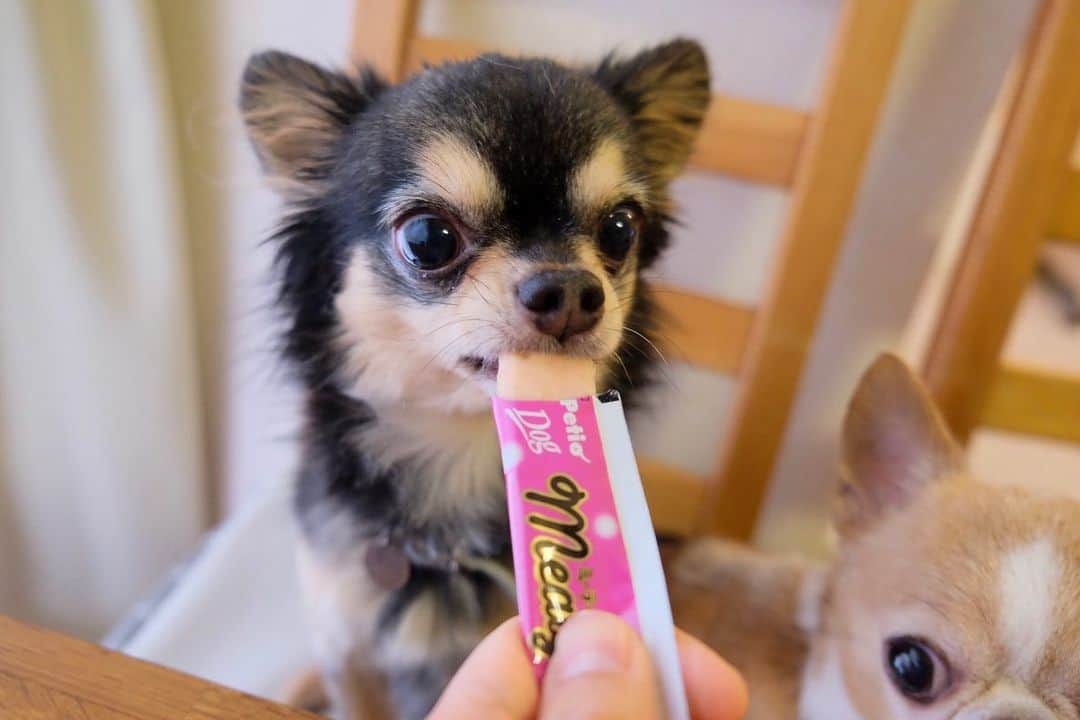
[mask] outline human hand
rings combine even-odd
[[[560,629],[556,646],[542,685],[538,684],[522,645],[518,618],[506,621],[481,642],[458,671],[430,715],[428,720],[471,720],[476,717],[494,720],[596,720],[623,718],[658,720],[663,717],[653,664],[638,634],[622,620],[608,613],[585,610],[577,613]],[[740,675],[703,643],[677,629],[678,649],[692,720],[736,720],[744,714],[748,703],[746,687]]]

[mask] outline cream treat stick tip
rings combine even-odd
[[[593,395],[596,391],[596,363],[592,359],[559,355],[537,354],[505,354],[500,356],[496,391],[498,396],[510,400],[559,400]]]

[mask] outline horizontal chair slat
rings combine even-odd
[[[750,181],[785,187],[792,183],[808,121],[808,113],[781,106],[714,94],[691,162],[692,166],[704,170],[727,174]],[[426,63],[463,60],[491,50],[466,41],[421,35],[413,39],[406,58],[406,74],[417,71]],[[507,55],[521,54],[507,49]]]
[[[701,368],[724,374],[732,374],[741,367],[754,318],[754,309],[662,284],[656,284],[653,289],[655,298],[661,310],[660,347],[667,360],[678,359]]]
[[[467,41],[450,38],[419,35],[413,38],[408,51],[405,70],[407,75],[419,71],[426,64],[436,64],[442,62],[466,60],[484,52],[491,51],[491,48],[483,48]],[[514,54],[508,50],[506,54]]]
[[[999,370],[983,411],[983,422],[988,426],[1002,430],[1080,443],[1080,377],[1021,367],[1005,366]]]
[[[808,114],[791,108],[714,94],[691,160],[692,167],[765,184],[788,187],[792,184],[809,118]]]
[[[1068,172],[1066,180],[1062,186],[1053,212],[1048,230],[1048,235],[1053,238],[1069,240],[1076,243],[1080,243],[1080,170],[1073,169]]]

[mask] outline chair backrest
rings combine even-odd
[[[1026,50],[1019,84],[997,151],[973,218],[925,361],[924,374],[956,434],[966,440],[978,425],[1080,442],[1080,377],[1002,363],[1001,352],[1022,294],[1034,277],[1042,245],[1048,238],[1080,242],[1080,169],[1069,163],[1080,126],[1080,0],[1046,0],[1035,22]]]
[[[708,531],[745,538],[751,534],[768,482],[839,250],[910,6],[910,0],[845,0],[820,100],[811,112],[714,94],[690,165],[695,168],[789,190],[789,201],[785,225],[764,299],[756,309],[668,286],[658,287],[657,298],[678,324],[666,329],[666,354],[701,368],[738,378],[731,430],[721,444],[715,471],[705,478],[647,458],[640,461],[655,524],[660,532],[681,535]],[[462,41],[417,34],[418,0],[358,0],[352,59],[369,63],[395,81],[430,63],[472,57],[486,50]]]

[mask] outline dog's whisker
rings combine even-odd
[[[632,388],[634,385],[633,379],[627,366],[623,360],[617,352],[613,356],[618,363],[621,367],[626,377],[628,383]]]
[[[634,338],[648,339],[639,332],[635,331],[629,335],[622,334],[624,330],[631,330],[626,325],[616,329],[608,329],[614,333],[619,342],[619,350],[615,351],[617,356],[622,349],[633,351],[649,362],[658,359],[656,344],[649,342],[649,350],[636,343]],[[665,358],[662,363],[655,366],[664,382],[669,386],[677,385],[669,372],[671,365]]]
[[[506,63],[499,62],[487,55],[482,55],[477,58],[477,60],[496,66],[510,69],[525,73],[524,69],[517,66]]]
[[[475,332],[484,328],[474,328],[464,332],[456,337],[444,346],[429,359],[421,369],[419,374],[423,374],[434,363],[438,360],[442,354],[458,343],[464,340]]]
[[[487,284],[478,277],[470,272],[466,272],[466,277],[470,278],[477,286],[477,294],[485,304],[497,312],[498,312],[498,307],[479,289],[482,287],[490,292],[493,292]]]
[[[665,365],[669,364],[667,359],[664,354],[657,345],[644,334],[627,325],[624,325],[624,330],[633,334],[639,337],[647,343],[651,347],[658,357]]]

